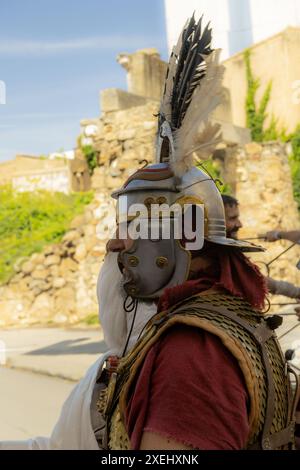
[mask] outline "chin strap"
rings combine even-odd
[[[138,301],[137,299],[134,299],[130,296],[128,294],[124,301],[123,306],[124,310],[126,313],[130,313],[134,311],[133,319],[132,320],[129,333],[127,337],[126,343],[121,357],[124,357],[126,353],[130,337],[131,337],[132,332],[136,316],[137,311]]]

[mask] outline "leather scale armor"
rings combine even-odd
[[[130,443],[124,424],[124,416],[130,394],[147,353],[151,347],[165,331],[176,324],[184,324],[205,330],[219,337],[225,346],[237,360],[243,374],[250,401],[249,418],[250,430],[246,449],[271,450],[294,449],[294,437],[296,398],[298,391],[298,383],[293,398],[290,384],[289,373],[294,373],[289,368],[284,358],[273,328],[276,327],[276,316],[269,318],[256,311],[243,299],[222,294],[209,293],[196,295],[182,301],[169,309],[154,316],[147,325],[133,349],[121,360],[116,373],[112,373],[106,392],[102,391],[98,404],[106,424],[106,438],[99,444],[103,448],[124,450],[130,448]]]

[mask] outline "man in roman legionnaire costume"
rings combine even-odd
[[[264,278],[243,252],[261,250],[256,245],[226,238],[224,209],[221,197],[211,177],[193,165],[195,154],[203,158],[217,141],[218,127],[208,124],[208,115],[219,104],[223,67],[218,65],[218,52],[210,49],[211,33],[209,28],[201,29],[201,19],[197,24],[193,17],[185,27],[171,56],[160,110],[157,149],[157,164],[142,168],[132,175],[120,190],[113,193],[118,201],[118,223],[123,225],[127,215],[126,208],[140,202],[149,208],[149,224],[159,225],[162,234],[165,222],[171,227],[170,240],[146,238],[111,240],[108,251],[118,252],[118,263],[124,277],[123,289],[132,300],[132,310],[128,312],[127,337],[121,359],[112,358],[99,380],[102,388],[98,405],[106,424],[104,438],[99,435],[99,445],[112,449],[275,449],[292,448],[294,439],[294,409],[284,360],[274,332],[279,318],[265,319],[262,312],[266,290]],[[192,223],[203,236],[202,244],[196,249],[190,249],[184,234],[180,241],[175,240],[175,219],[167,210],[155,218],[150,210],[154,204],[189,206],[193,209]],[[143,328],[149,310],[154,303],[158,311]],[[199,225],[194,221],[201,206],[203,218]],[[148,305],[148,309],[143,318],[143,305]],[[127,217],[129,227],[133,222]]]
[[[286,449],[294,446],[294,408],[287,370],[274,330],[278,324],[276,316],[265,320],[262,312],[266,293],[264,278],[243,252],[262,249],[249,243],[226,238],[224,212],[221,196],[212,178],[194,165],[195,154],[204,159],[218,139],[219,127],[208,123],[208,116],[220,101],[223,67],[218,66],[218,51],[211,51],[211,30],[192,18],[186,25],[171,56],[159,115],[156,164],[137,170],[114,196],[117,200],[118,234],[108,245],[108,251],[98,282],[100,318],[109,351],[88,372],[69,397],[50,439],[39,438],[23,444],[23,448],[122,449]],[[137,220],[146,227],[146,236],[134,238],[131,230]],[[127,213],[135,203],[147,208],[140,218]],[[22,448],[20,443],[3,443],[3,448]],[[178,237],[178,220],[182,221],[183,233]],[[175,205],[183,210],[173,214],[169,209]],[[166,240],[164,229],[170,230]],[[155,237],[151,229],[157,229]]]

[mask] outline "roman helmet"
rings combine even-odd
[[[133,242],[129,249],[122,251],[119,255],[119,264],[125,276],[124,289],[132,298],[152,299],[159,297],[166,288],[181,284],[187,279],[193,245],[198,251],[203,246],[204,240],[220,245],[232,247],[244,251],[262,251],[263,248],[248,242],[226,238],[224,207],[220,193],[213,178],[201,168],[201,162],[208,157],[221,138],[219,125],[210,123],[207,118],[222,100],[222,80],[224,67],[219,65],[219,51],[211,50],[211,30],[208,25],[202,30],[202,17],[197,23],[193,16],[186,24],[170,57],[163,96],[158,117],[158,127],[156,147],[156,163],[137,170],[125,183],[121,189],[114,192],[112,196],[117,199],[117,222],[120,228],[125,227],[126,237],[130,228],[134,228]],[[182,227],[187,228],[191,236],[190,243],[182,243],[182,234],[186,240],[186,233],[179,232]],[[196,226],[194,232],[191,228],[196,215]],[[198,166],[194,158],[197,154]]]

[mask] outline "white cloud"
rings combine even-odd
[[[124,50],[132,48],[141,47],[140,44],[148,44],[150,48],[157,43],[158,38],[143,36],[130,36],[113,35],[109,36],[102,36],[86,38],[75,38],[70,40],[54,41],[39,41],[17,40],[0,40],[0,55],[19,55],[49,55],[75,51],[99,49],[104,50],[120,49]]]

